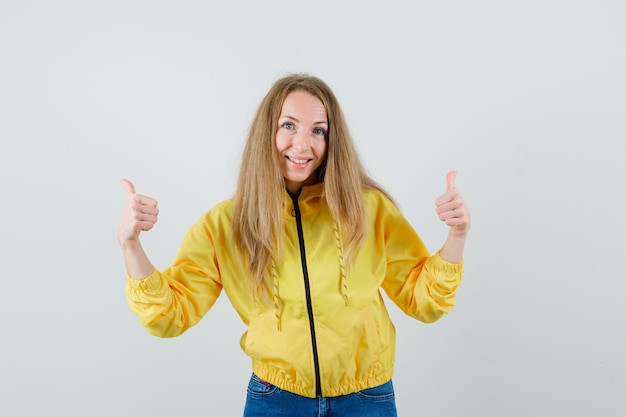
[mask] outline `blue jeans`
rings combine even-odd
[[[244,411],[244,417],[350,417],[354,416],[363,417],[397,417],[393,386],[391,381],[377,387],[367,389],[351,394],[335,397],[329,397],[307,398],[281,389],[262,380],[253,374],[250,380],[247,391],[247,398]]]

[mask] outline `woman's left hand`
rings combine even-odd
[[[436,205],[436,212],[440,220],[450,227],[450,233],[451,237],[465,237],[470,227],[470,215],[461,194],[455,186],[456,171],[452,171],[447,174],[447,185],[446,192],[435,201]]]

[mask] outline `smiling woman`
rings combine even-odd
[[[285,180],[286,188],[294,195],[302,186],[317,183],[315,173],[326,157],[326,133],[328,129],[328,124],[325,107],[321,101],[307,92],[297,91],[290,93],[286,98],[278,122],[279,126],[276,136],[276,149],[281,158],[281,171]]]
[[[140,232],[152,230],[159,214],[155,199],[136,194],[131,182],[124,180],[128,203],[119,223],[118,236],[124,255],[128,276],[127,295],[130,305],[148,331],[160,337],[178,336],[199,322],[223,291],[248,328],[241,339],[241,347],[252,360],[252,375],[248,388],[244,416],[396,416],[392,379],[395,353],[395,330],[379,292],[381,288],[403,312],[423,322],[433,322],[452,310],[463,272],[462,257],[470,221],[468,211],[454,183],[456,172],[448,175],[446,192],[437,200],[436,214],[449,228],[448,237],[442,249],[432,256],[387,193],[364,172],[335,95],[321,79],[306,75],[292,75],[278,80],[262,100],[248,134],[235,197],[216,205],[191,227],[172,266],[164,271],[155,270],[139,242]]]

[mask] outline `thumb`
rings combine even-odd
[[[449,191],[454,189],[455,187],[455,181],[457,173],[456,171],[452,171],[447,174],[447,187],[446,191]]]
[[[121,179],[120,182],[124,188],[126,192],[127,197],[129,197],[134,194],[135,194],[135,190],[134,185],[130,181],[126,179]]]

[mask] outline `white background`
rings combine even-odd
[[[116,239],[116,225],[126,198],[119,178],[131,178],[139,192],[157,197],[162,212],[157,227],[142,239],[155,266],[168,267],[187,228],[209,207],[233,194],[245,134],[257,105],[274,80],[291,72],[308,72],[327,81],[340,100],[366,167],[395,197],[432,252],[442,244],[447,232],[434,213],[434,199],[444,191],[447,170],[458,169],[458,183],[472,211],[473,225],[466,253],[466,273],[454,312],[432,326],[413,321],[390,306],[399,335],[395,382],[400,416],[625,416],[623,397],[626,386],[625,221],[624,181],[626,177],[626,3],[619,1],[339,1],[27,1],[0,0],[0,150],[2,275],[0,295],[0,414],[7,416],[239,416],[242,412],[251,365],[237,343],[245,328],[224,296],[198,326],[179,338],[167,340],[149,336],[126,305],[123,261]]]

